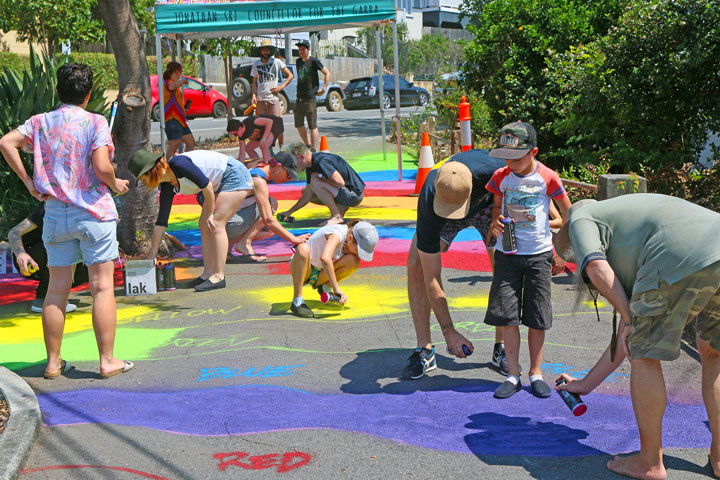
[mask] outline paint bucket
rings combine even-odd
[[[155,266],[154,260],[127,260],[124,266],[126,295],[130,296],[143,295],[153,295],[157,293]]]

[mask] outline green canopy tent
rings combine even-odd
[[[162,84],[161,37],[177,40],[242,36],[276,35],[300,32],[354,27],[375,26],[396,20],[395,0],[289,0],[275,1],[159,0],[155,5],[156,36],[159,102],[164,105],[164,95]],[[397,50],[395,41],[395,97],[399,99],[399,89],[397,65]],[[398,121],[398,161],[399,179],[402,180],[402,163]],[[164,115],[160,115],[162,148],[165,149]],[[380,105],[384,147],[384,116],[381,100]],[[382,83],[382,62],[378,57],[379,77]],[[396,100],[396,117],[400,115],[400,102]],[[384,91],[380,83],[379,96]]]

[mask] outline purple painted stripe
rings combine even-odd
[[[163,431],[196,435],[233,435],[294,429],[332,429],[363,433],[417,446],[484,455],[515,455],[561,457],[624,452],[640,448],[630,398],[596,394],[587,397],[588,413],[581,417],[573,417],[557,395],[545,400],[536,399],[526,389],[508,400],[500,401],[492,398],[495,382],[476,387],[445,391],[418,391],[403,395],[379,394],[359,395],[310,393],[283,387],[252,385],[170,392],[137,392],[96,389],[60,392],[40,395],[39,401],[47,426],[98,423],[145,427]],[[710,444],[710,434],[703,420],[706,416],[702,406],[668,404],[664,423],[664,447],[705,448]]]

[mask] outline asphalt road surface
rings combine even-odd
[[[326,135],[330,137],[355,136],[378,136],[381,131],[379,110],[356,110],[352,111],[342,110],[338,112],[330,112],[321,106],[318,111],[318,127],[321,135]],[[189,120],[188,124],[197,142],[210,138],[218,138],[224,134],[227,122],[226,118],[201,117]],[[287,144],[299,141],[299,136],[294,126],[294,119],[292,110],[283,116],[285,127],[285,143]],[[160,144],[160,122],[151,122],[151,143]],[[405,116],[415,113],[423,112],[425,108],[403,107],[400,115]],[[389,134],[395,109],[385,112],[387,134]]]

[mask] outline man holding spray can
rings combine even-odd
[[[679,358],[683,330],[691,321],[695,321],[697,346],[702,363],[702,392],[712,436],[710,463],[716,477],[720,476],[720,243],[720,214],[677,198],[662,195],[637,193],[602,201],[584,200],[578,202],[570,209],[568,220],[555,237],[555,248],[564,260],[578,263],[578,275],[611,303],[620,317],[619,326],[608,348],[585,378],[578,380],[564,374],[561,379],[568,382],[556,388],[582,394],[591,392],[628,357],[631,364],[631,396],[640,435],[640,452],[630,456],[616,457],[606,465],[612,472],[635,478],[666,479],[667,475],[663,462],[662,441],[662,420],[667,400],[661,362]],[[699,418],[687,421],[703,421]]]
[[[442,330],[449,352],[463,359],[472,351],[472,344],[454,328],[441,278],[442,267],[441,253],[447,251],[457,234],[464,229],[472,227],[478,230],[483,238],[487,237],[491,219],[492,198],[484,187],[495,171],[504,166],[503,161],[490,158],[485,150],[470,150],[453,156],[440,167],[430,171],[419,195],[417,211],[416,233],[412,241],[408,258],[408,297],[418,345],[410,356],[402,374],[404,379],[420,379],[426,372],[436,368],[435,352],[431,337],[430,324],[430,311],[434,312]],[[502,370],[507,368],[504,358],[502,331],[497,329],[492,363]]]

